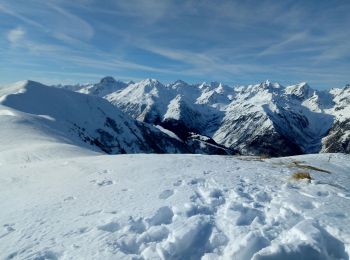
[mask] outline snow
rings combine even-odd
[[[331,111],[341,123],[343,121],[349,119],[350,111],[350,105],[349,107],[350,101],[350,87],[346,87],[342,89],[333,89],[329,92],[334,96],[335,107]]]
[[[278,83],[273,83],[268,80],[259,84],[231,87],[218,82],[194,84],[190,85],[181,80],[165,85],[155,79],[146,79],[136,83],[121,83],[115,87],[117,81],[109,77],[105,77],[100,83],[92,85],[96,89],[92,92],[88,86],[79,90],[84,93],[97,95],[106,99],[121,110],[139,121],[161,125],[181,137],[185,134],[176,129],[178,125],[187,125],[189,130],[209,137],[219,144],[246,154],[256,154],[257,150],[251,148],[247,140],[259,140],[264,139],[264,135],[277,135],[286,138],[288,151],[279,155],[306,153],[324,152],[329,149],[328,139],[337,139],[337,143],[347,137],[335,129],[339,123],[348,122],[350,113],[349,106],[350,87],[321,91],[312,89],[306,82],[284,87]],[[257,131],[235,131],[243,128],[260,129]],[[102,82],[113,83],[111,88],[106,88]],[[273,151],[264,149],[267,154],[274,155]],[[265,120],[255,120],[259,117]],[[344,152],[338,148],[337,152]]]
[[[155,140],[159,143],[167,137],[179,143],[176,135],[161,126],[155,128],[135,121],[101,98],[51,87],[30,81],[24,81],[0,89],[0,259],[256,259],[349,259],[350,251],[350,154],[315,154],[267,159],[249,156],[229,156],[132,154],[107,155],[81,141],[71,127],[74,122],[93,134],[97,128],[106,129],[106,117],[113,118],[122,131],[116,137],[124,145],[132,144],[135,136],[143,137],[142,131],[157,133]],[[233,90],[218,83],[190,86],[183,82],[165,86],[152,78],[139,83],[135,83],[109,96],[130,95],[124,101],[134,98],[136,107],[128,107],[135,112],[144,104],[155,107],[171,117],[188,118],[194,124],[198,114],[209,116],[213,108],[222,113],[225,109],[226,130],[216,134],[224,140],[234,120],[251,115],[241,128],[243,137],[249,130],[258,133],[270,130],[273,124],[265,108],[275,113],[297,111],[310,120],[309,128],[315,133],[317,121],[323,120],[324,113],[334,115],[339,121],[347,118],[349,89],[335,89],[330,92],[334,106],[318,106],[318,98],[294,99],[289,103],[283,103],[288,99],[282,86],[267,82],[240,90]],[[295,180],[291,177],[297,170],[311,173],[312,180]],[[113,84],[105,91],[114,89],[114,78],[105,78],[100,84]],[[191,132],[191,136],[203,141],[211,140],[206,136]],[[127,152],[143,152],[136,142]],[[348,139],[349,131],[344,131],[342,138]],[[240,136],[231,136],[231,141],[236,142]],[[166,95],[165,103],[156,103],[161,99]],[[329,101],[330,95],[320,97]],[[234,99],[228,101],[228,94]]]
[[[164,133],[172,138],[173,138],[181,142],[183,142],[176,134],[166,129],[159,125],[155,125],[156,129],[157,128]]]
[[[237,140],[253,139],[263,135],[269,130],[280,132],[281,136],[286,136],[299,146],[303,152],[318,152],[321,148],[321,138],[326,135],[334,120],[332,113],[323,111],[330,105],[332,99],[328,93],[316,92],[305,83],[284,87],[279,84],[266,81],[260,84],[250,85],[244,88],[240,87],[233,88],[216,82],[191,85],[181,81],[166,85],[162,85],[159,81],[152,79],[147,79],[137,83],[133,84],[120,91],[105,96],[111,103],[138,120],[157,124],[161,124],[170,120],[184,123],[197,133],[211,137],[220,144],[233,148],[237,148],[243,153],[246,149],[247,143],[240,144]],[[258,131],[237,131],[232,127],[237,124],[233,121],[238,121],[237,129],[242,129],[246,128],[259,129]],[[265,120],[255,120],[259,117]]]
[[[0,112],[0,116],[16,116],[16,115],[13,111],[5,109],[1,109]]]
[[[55,85],[55,87],[61,88],[86,94],[97,95],[95,96],[103,97],[111,93],[114,93],[119,91],[129,85],[129,83],[127,83],[117,80],[110,76],[105,76],[107,77],[102,78],[99,83],[93,84],[88,84],[66,85]]]
[[[0,89],[0,125],[0,141],[1,145],[0,150],[8,151],[26,145],[38,148],[36,154],[40,157],[41,149],[45,150],[52,142],[60,145],[82,147],[88,148],[95,152],[121,153],[158,152],[179,152],[182,148],[183,144],[152,126],[138,122],[102,98],[95,96],[78,93],[67,90],[43,85],[37,82],[25,81]],[[156,143],[149,145],[152,138],[160,140]],[[42,142],[36,141],[45,139],[46,143],[41,148]],[[44,157],[51,153],[42,152]],[[7,156],[6,159],[13,160]]]
[[[0,259],[181,259],[348,259],[350,252],[350,232],[349,219],[350,209],[349,174],[350,170],[349,155],[337,154],[308,155],[263,160],[257,157],[185,155],[89,155],[81,154],[64,158],[27,162],[7,163],[3,161],[0,167]],[[331,174],[311,170],[312,182],[292,181],[291,174],[299,169],[289,165],[296,161],[331,171]]]

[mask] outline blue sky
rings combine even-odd
[[[305,81],[315,88],[341,87],[350,82],[350,0],[267,1],[263,0],[249,1],[222,1],[204,0],[200,1],[132,0],[118,1],[106,0],[0,0],[0,85],[24,79],[33,79],[49,84],[63,83],[94,82],[107,74],[122,80],[138,80],[146,78],[156,78],[166,83],[181,79],[189,82],[220,81],[229,84],[244,84],[261,82],[267,79],[279,82],[285,85]]]

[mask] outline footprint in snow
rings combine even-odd
[[[330,195],[328,191],[318,191],[316,194],[317,196],[322,197],[329,197]]]
[[[129,219],[128,218],[128,223],[126,227],[126,230],[129,232],[140,234],[144,232],[145,232],[146,228],[146,224],[143,218],[138,218],[134,219],[131,215]]]
[[[346,215],[340,212],[328,212],[330,213],[325,213],[326,216],[337,218],[346,218]]]
[[[260,190],[253,194],[253,196],[255,200],[255,201],[263,203],[267,203],[271,202],[272,198],[271,197],[266,191]]]
[[[154,215],[150,218],[146,220],[149,224],[153,226],[157,226],[163,224],[168,224],[172,223],[172,219],[174,215],[174,214],[171,208],[167,206],[166,206],[159,208]]]
[[[257,209],[249,207],[243,206],[243,204],[235,203],[237,204],[234,204],[229,208],[231,212],[231,216],[229,213],[228,216],[237,226],[246,226],[251,225],[252,222],[256,220],[260,222],[260,223],[264,223],[265,221],[265,216],[263,212]]]
[[[104,170],[99,172],[98,174],[101,175],[105,174],[109,174],[110,172],[110,171],[106,169]]]
[[[175,187],[182,185],[183,180],[182,182],[182,180],[178,180],[172,184],[174,185],[172,186],[177,186]]]
[[[85,217],[101,213],[103,211],[101,210],[96,210],[94,211],[89,211],[81,214],[79,215]]]
[[[13,228],[14,224],[5,224],[3,225],[8,232],[12,232],[16,230]]]
[[[12,232],[15,231],[14,224],[4,224],[3,227],[4,227],[6,231],[5,231],[6,233],[5,234],[1,234],[1,231],[0,234],[0,239],[6,236]]]
[[[114,183],[114,181],[112,180],[104,180],[97,183],[97,185],[101,187],[106,186],[113,185]]]
[[[174,193],[174,191],[172,190],[166,190],[162,191],[159,195],[159,199],[166,199],[173,195]]]
[[[321,205],[319,203],[311,201],[300,201],[299,203],[301,208],[306,209],[312,209],[317,208]]]
[[[205,179],[203,178],[195,178],[191,180],[190,180],[188,184],[190,185],[203,184],[205,183]]]
[[[101,225],[97,227],[98,229],[103,231],[112,233],[115,232],[120,229],[120,225],[115,221],[112,221],[103,225]]]
[[[63,233],[63,237],[69,237],[83,234],[88,232],[92,229],[91,228],[85,227],[81,227],[79,228],[78,228],[74,230],[72,230],[64,234]]]
[[[53,251],[47,250],[49,251],[45,251],[39,252],[35,255],[33,259],[37,259],[39,260],[43,259],[48,260],[55,260],[59,259],[59,253],[57,253]]]
[[[73,196],[69,196],[65,198],[64,201],[69,201],[77,199]]]

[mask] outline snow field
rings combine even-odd
[[[350,166],[347,155],[333,155],[329,163],[329,155],[312,155],[257,161],[246,160],[242,157],[186,155],[141,155],[128,155],[76,157],[38,162],[2,165],[0,169],[0,208],[0,259],[237,259],[348,259],[350,250],[350,229],[349,225],[350,193],[346,186],[349,181]],[[314,179],[311,183],[291,181],[290,177],[296,169],[284,166],[294,160],[303,161],[307,164],[330,170],[331,174],[310,171]]]

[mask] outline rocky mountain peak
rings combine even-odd
[[[105,76],[107,77],[103,77],[100,81],[101,84],[113,84],[117,82],[114,78],[110,76]]]

